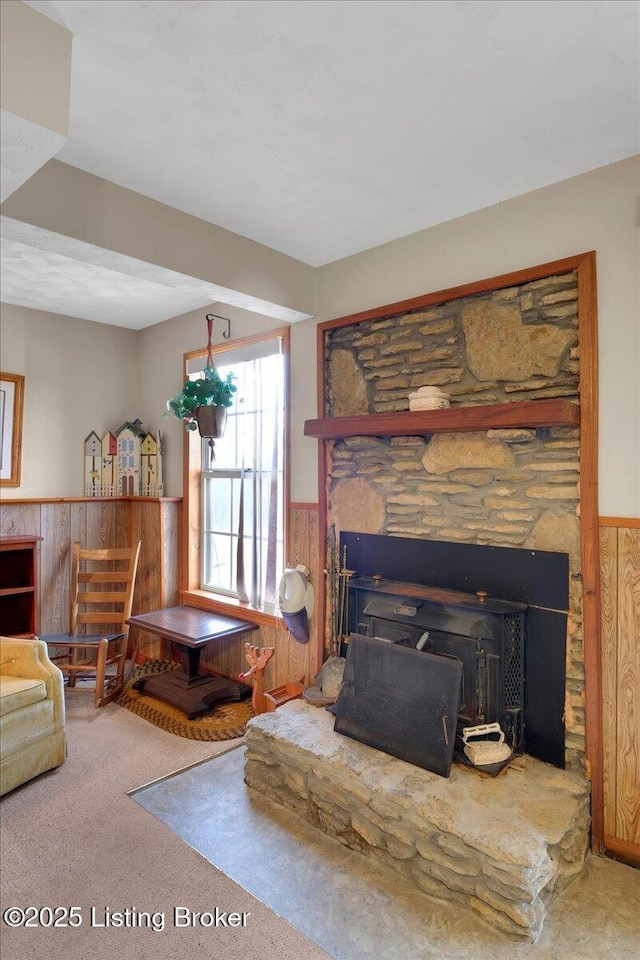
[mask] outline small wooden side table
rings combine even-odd
[[[176,606],[133,616],[127,620],[128,624],[173,641],[178,647],[181,658],[181,668],[160,674],[144,676],[134,683],[135,689],[168,703],[185,712],[189,720],[193,719],[209,711],[218,702],[243,699],[252,692],[249,686],[226,678],[200,672],[199,665],[202,650],[208,645],[224,638],[244,635],[258,629],[257,624],[211,613],[188,606]]]

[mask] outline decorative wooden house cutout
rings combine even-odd
[[[117,440],[115,436],[111,431],[107,431],[104,435],[102,441],[101,496],[116,496],[118,493],[117,476]]]
[[[141,441],[145,434],[140,420],[136,419],[132,422],[126,421],[115,433],[117,440],[117,476],[119,484],[120,494],[124,496],[140,496],[140,451]]]
[[[86,496],[99,496],[101,484],[101,466],[102,448],[100,438],[94,430],[85,438],[84,445],[84,487]]]
[[[140,495],[152,497],[163,496],[161,447],[160,433],[155,436],[148,432],[141,441],[141,474]]]
[[[101,439],[94,430],[84,440],[84,460],[85,464],[84,485],[85,496],[103,497],[118,496],[132,496],[159,497],[163,496],[161,439],[159,433],[154,434],[145,430],[140,420],[126,421],[114,432],[108,430]]]

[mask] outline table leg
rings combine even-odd
[[[199,665],[201,653],[201,649],[197,648],[192,648],[176,644],[179,648],[182,667],[182,671],[178,671],[177,675],[188,683],[197,679],[203,675],[199,675]]]

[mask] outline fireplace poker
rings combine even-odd
[[[330,600],[330,649],[332,657],[336,655],[336,619],[337,597],[336,543],[335,522],[330,525],[330,532],[328,540],[328,569],[327,571]]]
[[[348,584],[355,571],[347,568],[347,550],[346,543],[343,547],[343,555],[341,567],[339,573],[339,603],[338,626],[338,635],[336,656],[339,656],[342,642],[347,638],[349,615],[348,605],[349,601],[349,595]]]
[[[337,627],[337,646],[336,655],[339,655],[343,635],[344,617],[344,580],[343,571],[346,564],[346,544],[343,548],[343,559],[340,565],[338,575],[338,604]]]

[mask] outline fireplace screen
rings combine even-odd
[[[457,732],[459,739],[463,727],[496,722],[500,724],[510,748],[515,754],[523,751],[524,659],[524,605],[452,591],[366,578],[356,578],[350,583],[352,625],[357,633],[385,641],[395,649],[407,649],[460,663],[461,685]]]
[[[350,639],[342,687],[336,706],[335,731],[445,777],[449,776],[455,742],[463,665],[456,659],[436,656],[374,638],[353,634]]]
[[[462,692],[458,728],[497,721],[505,733],[507,744],[516,753],[524,752],[561,768],[565,765],[565,722],[567,612],[569,603],[569,567],[567,554],[545,551],[357,533],[341,532],[339,548],[356,574],[349,578],[348,632],[389,640],[394,645],[459,659],[463,668]]]

